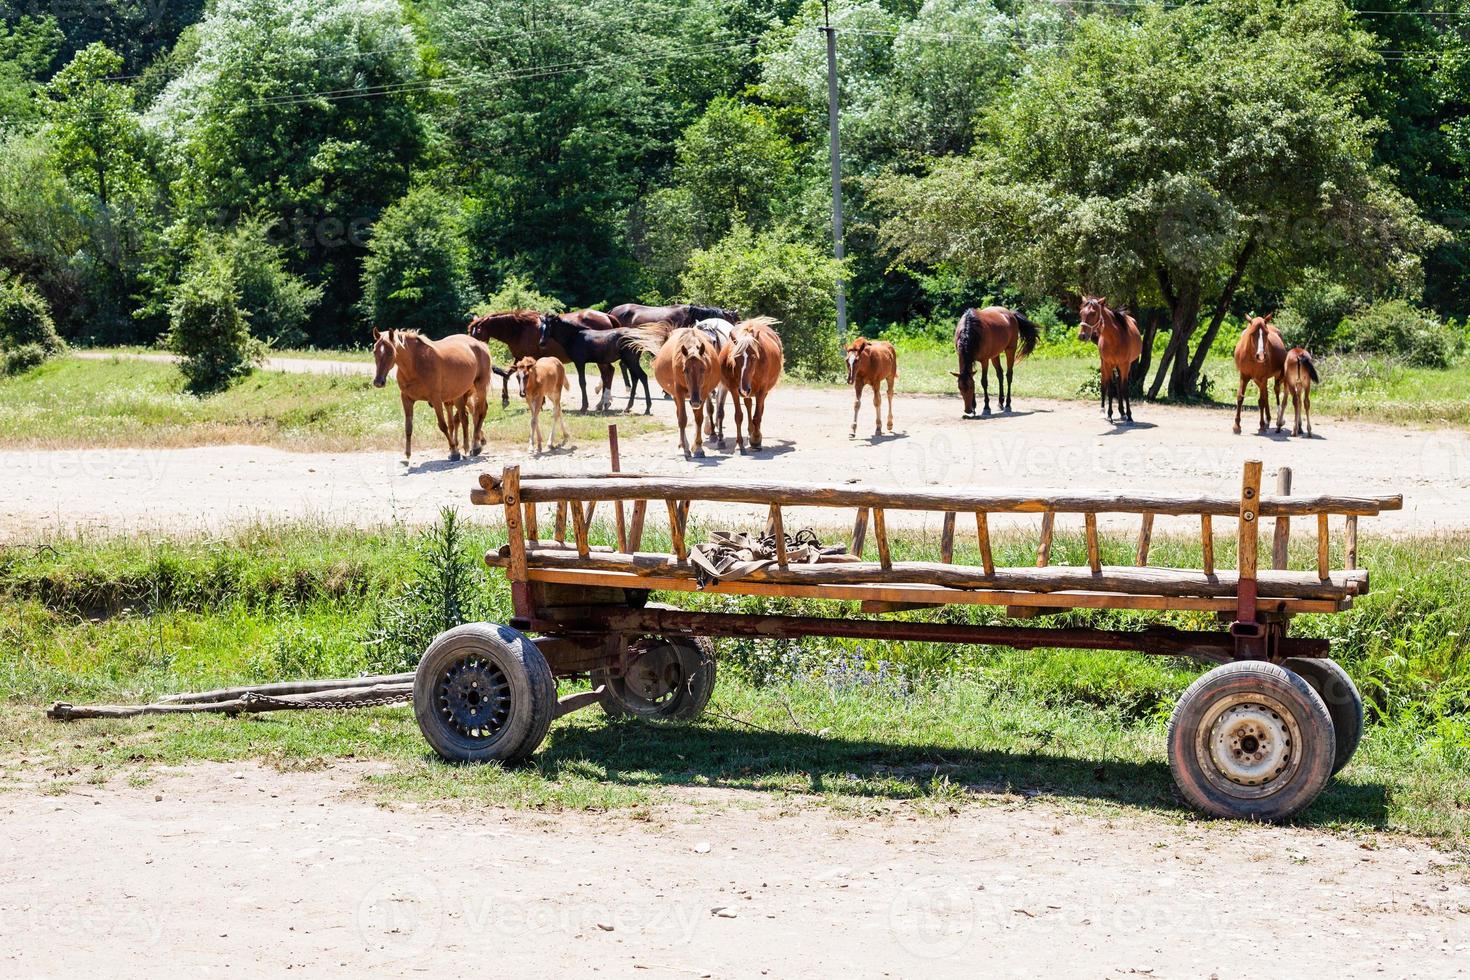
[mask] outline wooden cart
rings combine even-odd
[[[537,749],[554,717],[596,702],[612,715],[693,718],[706,706],[717,676],[711,637],[798,638],[808,636],[1132,651],[1194,658],[1218,664],[1183,693],[1170,724],[1167,749],[1174,778],[1188,802],[1213,815],[1271,820],[1285,818],[1310,803],[1353,754],[1362,732],[1362,701],[1350,679],[1330,658],[1329,640],[1288,637],[1294,614],[1340,612],[1368,590],[1368,574],[1357,567],[1357,518],[1401,507],[1401,496],[1262,496],[1260,462],[1247,462],[1239,496],[1066,492],[1028,493],[932,488],[913,490],[614,474],[533,477],[512,466],[481,479],[472,501],[503,508],[508,541],[485,557],[510,580],[515,614],[507,625],[471,624],[448,631],[433,642],[416,672],[413,703],[422,732],[441,756],[454,761],[522,760]],[[850,554],[864,558],[869,537],[877,560],[797,564],[780,548],[770,564],[738,579],[699,583],[687,539],[691,506],[697,501],[758,505],[779,543],[793,507],[856,508]],[[1013,620],[1080,608],[1202,611],[1217,614],[1221,629],[1189,631],[1160,626],[1131,630],[901,621],[880,618],[885,613],[948,604],[1002,605]],[[855,601],[865,617],[771,615],[688,611],[647,602],[650,592],[695,592]],[[1204,560],[1200,569],[1159,568],[1148,564],[1155,515],[1197,519]],[[900,510],[943,514],[938,561],[899,561],[892,556],[885,515]],[[999,514],[1040,514],[1040,535],[1033,567],[997,567],[991,549],[990,519]],[[1136,515],[1141,525],[1131,566],[1102,565],[1098,537],[1099,515]],[[1059,567],[1050,561],[1057,516],[1080,515],[1086,537],[1087,565]],[[1287,570],[1285,546],[1291,520],[1314,521],[1318,546],[1315,569]],[[1215,519],[1235,524],[1238,560],[1233,571],[1215,567]],[[669,530],[669,553],[640,550],[651,503]],[[600,504],[616,519],[616,548],[593,548],[588,536]],[[980,565],[955,564],[953,553],[961,516],[977,540]],[[1276,545],[1272,568],[1257,567],[1261,518],[1274,518]],[[1344,569],[1329,565],[1329,518],[1344,517]],[[557,699],[556,678],[591,676],[594,690]]]

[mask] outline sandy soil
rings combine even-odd
[[[939,484],[1038,489],[1052,487],[1237,492],[1242,460],[1262,458],[1270,475],[1282,464],[1294,467],[1296,492],[1403,493],[1405,510],[1366,522],[1364,532],[1421,532],[1470,527],[1470,434],[1453,430],[1429,431],[1318,418],[1314,440],[1231,433],[1229,411],[1141,405],[1135,427],[1113,427],[1088,403],[1018,399],[1016,414],[963,422],[955,398],[904,395],[897,403],[897,435],[871,439],[871,405],[865,403],[861,438],[848,438],[853,399],[845,389],[778,388],[767,409],[764,451],[745,457],[730,451],[686,462],[672,431],[649,433],[623,443],[625,470],[897,485]],[[451,465],[436,442],[423,437],[411,466],[387,452],[294,453],[255,445],[166,450],[0,450],[0,538],[17,539],[81,527],[119,532],[217,529],[246,521],[308,518],[371,526],[388,520],[430,521],[444,505],[464,505],[479,472],[516,462],[533,471],[592,471],[606,467],[608,450],[600,443],[528,460],[521,443],[492,445],[484,457]],[[798,523],[825,526],[850,524],[850,513],[806,512]],[[302,360],[290,363],[297,370],[369,370],[366,366]],[[732,508],[719,515],[735,523],[757,517],[752,509]],[[1196,530],[1161,518],[1156,534]],[[672,417],[671,402],[655,401],[655,414]],[[937,525],[938,515],[909,515],[910,520]]]
[[[656,807],[651,813],[559,814],[375,804],[360,791],[365,765],[289,774],[255,766],[200,765],[166,773],[146,788],[113,783],[53,797],[24,788],[1,795],[0,973],[13,978],[89,976],[156,978],[243,975],[479,975],[478,963],[497,976],[611,975],[648,977],[871,976],[1225,977],[1244,976],[1463,976],[1470,966],[1470,891],[1464,867],[1422,845],[1398,838],[1364,841],[1318,832],[1233,825],[1181,825],[1147,815],[1116,822],[1029,803],[968,807],[949,817],[916,816],[901,808],[872,819],[845,817],[814,806],[726,795]]]

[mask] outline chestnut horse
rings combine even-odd
[[[898,375],[896,351],[893,344],[885,341],[873,341],[859,336],[846,347],[847,381],[854,386],[854,414],[849,438],[855,438],[863,389],[867,384],[872,387],[875,416],[875,438],[882,436],[883,432],[879,384],[886,381],[888,402],[887,431],[893,433],[893,404],[894,384]]]
[[[654,376],[660,386],[674,397],[681,447],[686,458],[704,458],[703,431],[705,405],[712,391],[719,382],[719,356],[714,344],[704,331],[691,327],[673,328],[666,320],[634,327],[626,331],[624,342],[630,349],[648,352],[654,355]],[[686,429],[690,410],[694,420],[694,446],[691,454]]]
[[[493,339],[505,344],[510,352],[512,364],[525,357],[553,356],[563,361],[571,361],[570,356],[554,338],[541,338],[541,314],[536,310],[522,309],[492,313],[471,318],[466,329],[471,336],[486,343]],[[596,329],[609,329],[616,326],[616,322],[589,317],[583,325]],[[495,372],[503,378],[502,395],[502,407],[509,405],[508,386],[509,372],[496,368]],[[611,365],[599,365],[603,389],[607,388],[612,381],[613,373]],[[625,384],[632,385],[629,376],[624,373]]]
[[[539,423],[539,417],[544,403],[549,400],[554,411],[551,426],[551,449],[557,448],[556,431],[560,426],[564,446],[571,439],[562,414],[562,392],[570,386],[562,361],[555,357],[532,358],[528,356],[515,362],[514,370],[518,378],[520,394],[527,402],[530,412],[531,434],[527,449],[538,455],[543,451],[543,441]]]
[[[1269,427],[1271,415],[1267,388],[1272,382],[1281,383],[1287,352],[1280,333],[1271,324],[1273,313],[1263,317],[1253,317],[1243,331],[1234,351],[1234,360],[1240,376],[1237,397],[1237,408],[1233,431],[1236,435],[1241,433],[1241,413],[1247,385],[1254,382],[1258,388],[1259,432],[1265,432]]]
[[[779,321],[765,315],[737,323],[731,332],[731,343],[719,353],[722,382],[734,398],[737,449],[743,456],[746,444],[742,406],[749,417],[749,444],[752,451],[761,449],[763,415],[767,396],[779,381],[783,368],[784,351],[780,337],[772,327]]]
[[[706,439],[715,443],[722,451],[727,443],[723,433],[723,425],[728,392],[722,380],[710,391],[705,410],[705,429]],[[709,317],[701,320],[694,324],[694,328],[704,332],[714,346],[718,355],[731,341],[733,322],[722,317]]]
[[[1304,406],[1306,419],[1306,434],[1309,439],[1313,435],[1310,414],[1310,395],[1312,385],[1320,381],[1313,358],[1305,348],[1296,347],[1287,352],[1282,379],[1294,405],[1294,417],[1293,436],[1301,436],[1303,429],[1302,423]],[[1277,432],[1282,431],[1284,419],[1284,399],[1278,381],[1278,403]]]
[[[1105,402],[1108,421],[1113,422],[1113,402],[1116,395],[1122,420],[1132,424],[1130,379],[1132,367],[1141,355],[1143,346],[1141,333],[1135,320],[1126,310],[1108,307],[1105,297],[1083,296],[1079,310],[1079,340],[1097,343],[1100,359],[1100,409]]]
[[[374,327],[375,388],[385,387],[388,371],[395,368],[405,419],[405,463],[411,456],[414,403],[428,401],[434,408],[440,429],[448,439],[451,462],[461,458],[456,429],[462,427],[465,452],[478,456],[484,445],[483,424],[488,405],[488,388],[492,370],[490,351],[484,343],[466,334],[455,334],[436,342],[424,338],[415,330],[390,329],[382,333]],[[470,443],[470,412],[474,413],[474,443]]]
[[[998,401],[1001,412],[1010,412],[1014,362],[1032,353],[1040,335],[1039,327],[1021,315],[1005,307],[991,306],[979,310],[967,308],[957,323],[955,341],[959,371],[954,373],[965,405],[963,419],[975,418],[974,362],[981,363],[984,400],[983,416],[991,415],[988,389],[989,367],[994,364],[999,387]],[[1001,374],[1001,355],[1006,359],[1005,373]]]

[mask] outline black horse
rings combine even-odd
[[[585,376],[586,364],[593,363],[599,365],[604,381],[598,410],[609,410],[611,401],[611,366],[620,363],[626,379],[631,378],[626,412],[631,412],[639,382],[643,385],[647,414],[651,414],[651,397],[647,375],[641,365],[639,350],[624,345],[625,331],[619,328],[593,329],[570,322],[556,314],[542,314],[540,321],[540,342],[544,347],[549,339],[560,345],[577,369],[582,398],[581,413],[587,413],[589,405]]]

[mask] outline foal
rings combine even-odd
[[[1306,434],[1309,439],[1313,435],[1310,414],[1310,396],[1312,384],[1321,381],[1311,354],[1303,348],[1297,347],[1288,351],[1283,370],[1283,376],[1286,392],[1291,397],[1294,407],[1294,417],[1293,436],[1302,436],[1303,408],[1306,416]],[[1283,430],[1285,400],[1279,386],[1282,382],[1278,380],[1278,402],[1277,433]]]
[[[527,356],[515,362],[514,369],[519,381],[520,391],[530,410],[531,434],[527,449],[539,455],[544,446],[538,421],[544,402],[550,400],[553,411],[551,430],[551,449],[557,449],[555,438],[558,426],[562,433],[562,445],[566,445],[570,438],[562,412],[562,392],[571,387],[561,360],[551,356],[536,358]]]
[[[847,381],[854,386],[854,414],[849,438],[855,438],[863,388],[870,385],[872,389],[875,418],[874,438],[882,437],[883,432],[879,384],[886,381],[888,404],[887,432],[893,433],[893,406],[894,384],[898,375],[896,351],[892,343],[884,341],[872,341],[859,336],[846,347]]]

